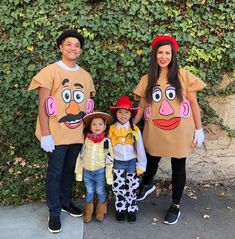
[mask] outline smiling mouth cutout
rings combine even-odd
[[[73,129],[77,128],[81,125],[83,117],[85,116],[85,114],[82,110],[79,114],[75,115],[69,114],[63,117],[59,120],[59,123],[64,123],[68,128]]]
[[[74,129],[80,126],[82,122],[82,120],[75,120],[77,121],[64,122],[64,123],[68,128],[73,129]]]
[[[170,130],[174,129],[180,124],[181,118],[179,117],[175,117],[168,120],[162,119],[156,119],[152,120],[155,126],[156,126],[161,129],[166,130]]]

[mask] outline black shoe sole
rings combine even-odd
[[[62,227],[58,230],[53,230],[48,227],[49,232],[54,233],[52,234],[58,233],[62,231]]]

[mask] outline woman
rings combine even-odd
[[[202,127],[200,110],[195,93],[206,86],[202,81],[186,70],[179,68],[177,62],[178,42],[173,37],[166,35],[156,36],[152,42],[152,48],[150,66],[148,75],[144,75],[134,91],[135,99],[139,100],[139,109],[133,123],[137,124],[144,113],[145,121],[143,134],[143,138],[148,160],[146,171],[139,189],[138,200],[143,200],[147,195],[155,190],[153,183],[153,178],[157,171],[159,162],[162,157],[170,157],[172,168],[172,203],[164,219],[164,223],[169,224],[175,224],[178,220],[180,213],[179,206],[186,180],[185,163],[193,148],[202,145],[204,139],[204,135]]]

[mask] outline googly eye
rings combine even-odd
[[[157,87],[153,89],[152,98],[154,102],[159,102],[160,101],[162,97],[162,93],[160,88]]]
[[[68,103],[71,101],[71,91],[68,89],[66,89],[62,91],[62,97],[65,102]]]
[[[78,103],[84,102],[83,101],[85,97],[84,93],[81,91],[76,90],[76,91],[73,92],[74,101]]]

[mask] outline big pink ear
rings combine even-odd
[[[151,110],[151,106],[148,104],[145,109],[144,112],[144,119],[147,120],[151,118],[152,111]]]
[[[87,103],[86,112],[86,114],[92,113],[94,109],[94,101],[91,99],[89,99]]]
[[[183,101],[180,106],[180,116],[183,118],[187,118],[189,115],[191,110],[190,103],[187,99]]]
[[[53,116],[57,115],[57,102],[55,98],[51,96],[48,96],[46,99],[46,111],[48,115],[49,116]]]

